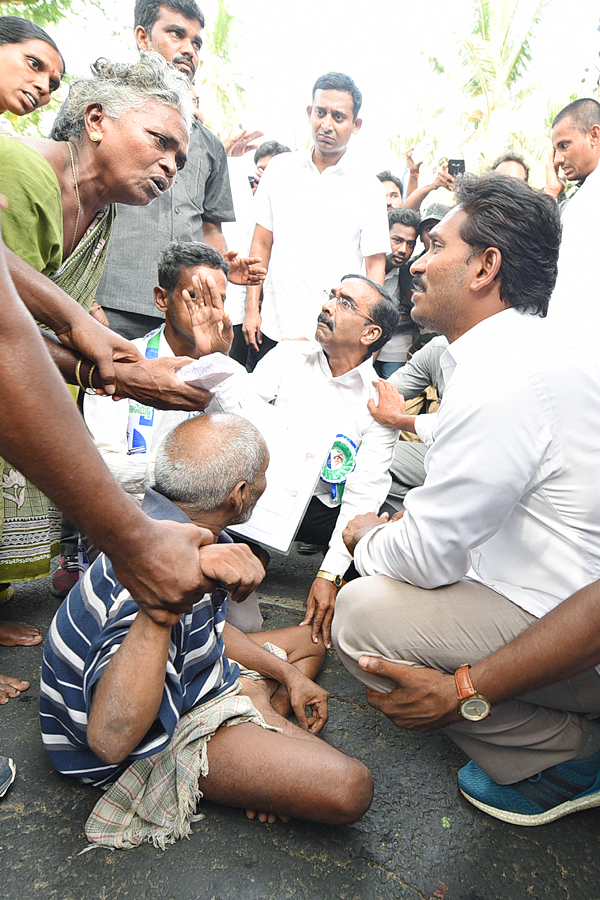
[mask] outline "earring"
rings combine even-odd
[[[100,135],[96,132],[91,132],[89,136],[90,136],[90,140],[96,143],[100,141]]]

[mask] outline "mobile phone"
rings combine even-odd
[[[258,180],[253,176],[249,175],[248,178],[249,183],[251,188],[253,189],[258,186]]]
[[[461,174],[465,174],[465,163],[464,159],[448,159],[448,173],[454,177]]]

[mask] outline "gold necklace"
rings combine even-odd
[[[70,142],[66,141],[69,151],[74,182],[75,191],[77,200],[77,213],[74,233],[73,236],[69,253],[69,257],[73,252],[80,219],[81,207],[81,203],[77,178],[76,174],[73,154]]]

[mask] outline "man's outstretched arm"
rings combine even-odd
[[[249,285],[247,289],[247,295],[243,328],[244,337],[247,344],[258,352],[262,343],[260,301],[262,289],[262,285]],[[256,224],[250,251],[250,257],[260,257],[263,265],[268,271],[273,243],[273,232],[258,224]]]
[[[472,666],[470,674],[475,689],[490,700],[493,706],[583,672],[600,663],[600,580],[577,592],[530,626],[518,636],[486,658]],[[388,694],[367,690],[369,703],[390,718],[397,726],[419,731],[428,731],[446,726],[461,719],[458,713],[458,698],[453,675],[422,667],[414,667],[365,656],[360,658],[359,665],[371,674],[392,679],[398,685]]]
[[[174,621],[200,597],[212,582],[204,576],[201,558],[202,545],[212,543],[212,534],[195,526],[168,522],[156,522],[148,518],[115,482],[92,443],[81,417],[57,369],[52,362],[34,321],[15,291],[4,260],[4,248],[0,241],[0,403],[5,411],[0,434],[0,454],[35,484],[110,557],[120,580],[130,591],[135,600],[159,621]]]

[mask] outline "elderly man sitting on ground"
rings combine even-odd
[[[308,626],[246,636],[224,621],[228,590],[233,602],[242,601],[265,577],[261,564],[245,545],[214,543],[211,575],[215,590],[165,625],[157,625],[118,582],[109,560],[102,554],[70,593],[54,618],[45,648],[41,686],[41,724],[44,743],[52,764],[60,771],[103,788],[120,779],[114,790],[124,796],[135,782],[146,781],[135,800],[136,814],[130,827],[121,827],[132,811],[115,808],[114,791],[101,798],[108,804],[87,822],[88,837],[118,846],[129,846],[145,838],[160,843],[189,832],[190,812],[182,826],[177,824],[177,808],[193,807],[197,795],[225,805],[244,807],[262,820],[274,821],[276,815],[345,824],[361,817],[371,802],[372,780],[367,768],[315,737],[327,719],[327,693],[311,681],[322,661],[325,648],[312,644]],[[246,520],[265,487],[268,453],[261,435],[249,422],[236,416],[222,415],[187,419],[169,434],[156,458],[156,489],[147,491],[143,507],[153,518],[195,523],[215,540],[225,526]],[[194,767],[186,790],[179,782],[168,813],[174,821],[158,834],[148,809],[158,790],[161,810],[167,805],[162,781],[165,770],[179,773],[181,760],[187,757],[192,730]],[[287,653],[287,661],[261,647],[266,638]],[[292,706],[301,728],[282,717]],[[232,659],[251,672],[239,679],[238,665]]]

